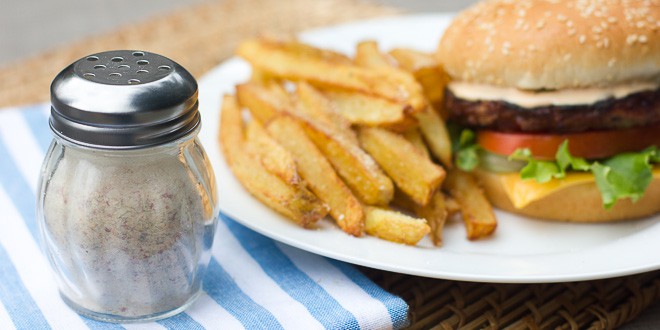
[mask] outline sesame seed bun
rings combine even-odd
[[[642,81],[660,82],[660,0],[619,1],[537,0],[518,1],[496,0],[486,0],[459,14],[443,35],[437,53],[439,60],[454,80],[533,90],[611,86]]]
[[[660,179],[656,178],[652,180],[643,197],[634,203],[629,199],[619,200],[609,211],[603,208],[600,193],[595,182],[591,182],[568,187],[555,192],[520,209],[516,208],[506,194],[501,179],[501,174],[480,170],[474,171],[490,202],[499,209],[539,219],[575,222],[607,222],[636,219],[646,217],[660,212]]]

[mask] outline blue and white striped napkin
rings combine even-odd
[[[205,292],[195,304],[184,313],[157,322],[133,324],[113,324],[94,321],[78,315],[67,307],[60,298],[50,268],[39,247],[35,210],[36,191],[41,164],[51,140],[51,133],[48,127],[49,105],[41,104],[25,108],[0,110],[0,329],[157,329],[238,329],[242,328],[291,329],[377,329],[400,328],[406,325],[408,307],[403,300],[381,289],[349,264],[328,259],[276,242],[241,225],[230,218],[221,215],[213,249],[213,256],[204,284]]]

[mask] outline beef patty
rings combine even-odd
[[[595,130],[607,130],[643,126],[660,122],[660,88],[653,91],[645,91],[632,94],[620,99],[607,99],[592,104],[584,105],[554,106],[556,105],[525,108],[503,101],[470,101],[458,98],[450,91],[446,89],[445,98],[446,105],[450,112],[450,119],[464,126],[508,132],[540,132],[565,133]]]

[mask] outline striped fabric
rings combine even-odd
[[[403,300],[384,291],[350,265],[322,257],[279,243],[250,230],[228,217],[221,215],[209,270],[204,282],[205,291],[197,302],[184,313],[156,322],[132,324],[114,324],[95,321],[80,316],[68,308],[60,298],[49,265],[39,249],[35,209],[36,192],[41,163],[51,140],[51,133],[48,127],[48,105],[42,104],[27,108],[0,110],[0,329],[174,329],[381,329],[400,328],[406,326],[408,307]]]

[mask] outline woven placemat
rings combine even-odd
[[[112,49],[142,49],[164,54],[180,63],[198,77],[231,55],[239,41],[247,37],[267,32],[292,33],[319,26],[372,17],[401,14],[399,10],[354,0],[219,0],[148,20],[142,23],[128,26],[115,32],[86,39],[58,49],[0,68],[0,106],[19,105],[47,101],[49,97],[49,84],[59,70],[79,58],[94,52]],[[541,284],[489,284],[430,279],[364,268],[360,268],[364,273],[385,289],[402,297],[410,306],[411,329],[613,329],[633,319],[651,304],[660,299],[660,271],[604,280],[569,283]]]

